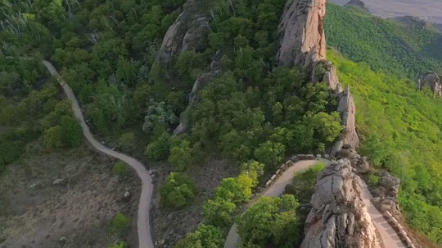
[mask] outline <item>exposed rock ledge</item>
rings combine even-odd
[[[277,56],[277,60],[280,65],[284,66],[292,64],[302,65],[308,67],[313,66],[315,62],[325,59],[326,55],[326,48],[323,21],[325,14],[325,6],[326,0],[289,0],[286,5],[278,30],[281,35],[280,47]]]
[[[333,248],[337,247],[366,248],[378,248],[382,247],[373,224],[361,197],[362,195],[362,182],[360,178],[352,172],[352,167],[348,159],[344,159],[331,163],[318,175],[317,180],[316,191],[311,200],[312,209],[307,218],[306,223],[306,235],[300,248]]]

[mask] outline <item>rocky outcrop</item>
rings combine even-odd
[[[326,0],[289,0],[286,4],[279,28],[278,29],[281,37],[279,50],[277,56],[277,61],[280,65],[284,66],[293,64],[302,65],[306,67],[311,66],[317,61],[325,59],[326,55],[326,47],[323,21],[325,14],[325,6]]]
[[[389,211],[393,216],[397,217],[401,217],[398,201],[398,196],[400,185],[400,179],[391,175],[385,171],[382,175],[378,186],[372,190],[373,196],[374,196],[373,201],[377,208],[382,212]]]
[[[362,199],[362,181],[353,171],[348,159],[343,159],[329,164],[317,177],[316,191],[311,200],[312,209],[307,218],[305,227],[306,235],[301,245],[301,248],[333,248],[337,247],[366,248],[380,248],[381,246],[379,239],[376,234],[376,230],[367,211]]]
[[[364,174],[370,171],[370,166],[368,162],[368,158],[365,156],[360,156],[356,151],[356,150],[349,145],[344,145],[340,151],[336,152],[335,157],[335,159],[339,160],[340,159],[349,159],[351,163],[352,169],[353,167],[353,172],[357,174]]]
[[[312,81],[315,82],[320,81],[327,84],[333,91],[338,100],[338,107],[337,111],[340,113],[343,127],[343,132],[339,140],[333,146],[330,155],[334,156],[336,152],[342,149],[343,145],[348,145],[356,149],[359,145],[360,140],[356,130],[356,108],[354,100],[352,95],[348,86],[343,90],[338,78],[336,68],[331,62],[327,61],[318,61],[315,65],[312,75]]]
[[[417,84],[417,88],[418,90],[422,90],[423,88],[428,87],[432,90],[437,97],[441,97],[442,95],[442,84],[439,76],[434,72],[428,72],[418,79]]]
[[[173,56],[181,52],[193,49],[197,51],[204,51],[208,43],[208,34],[211,32],[209,24],[210,20],[208,11],[201,7],[201,1],[193,0],[188,0],[183,7],[183,11],[169,28],[164,37],[157,56],[157,62],[167,63],[170,62]]]
[[[339,151],[344,144],[348,144],[354,147],[359,147],[359,139],[356,131],[355,122],[355,114],[356,110],[353,98],[348,87],[343,91],[338,79],[335,66],[330,62],[326,60],[326,44],[324,30],[324,17],[326,12],[325,8],[326,0],[289,0],[286,5],[279,28],[279,32],[281,36],[280,45],[277,57],[278,64],[284,66],[293,64],[304,66],[312,71],[312,83],[322,82],[327,83],[334,92],[338,100],[339,104],[338,111],[341,115],[342,123],[344,131],[338,142],[334,145],[331,155],[333,156],[336,151]]]
[[[192,108],[198,101],[199,92],[206,86],[207,86],[211,79],[217,76],[220,72],[220,55],[221,55],[218,51],[215,55],[211,64],[210,71],[202,74],[195,80],[192,90],[189,96],[189,104],[184,112],[180,115],[180,122],[173,132],[173,136],[176,136],[186,132],[190,126],[189,118],[188,116],[189,112]]]

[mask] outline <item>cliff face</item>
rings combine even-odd
[[[306,236],[300,248],[331,248],[340,247],[363,248],[374,248],[381,247],[379,239],[376,235],[376,230],[361,198],[362,194],[362,182],[360,178],[352,172],[352,167],[349,160],[345,159],[330,164],[318,175],[317,180],[316,191],[311,200],[312,209],[308,216],[306,223]]]
[[[277,56],[278,63],[283,66],[293,64],[306,66],[311,66],[317,61],[325,59],[326,55],[326,48],[323,24],[323,19],[325,15],[325,6],[326,0],[289,0],[286,5],[279,28],[279,32],[281,36],[280,47]]]
[[[355,147],[359,147],[359,138],[356,130],[355,119],[356,107],[348,86],[344,91],[339,82],[335,66],[330,62],[326,60],[326,44],[324,30],[324,17],[326,12],[325,8],[326,0],[289,0],[286,5],[279,28],[279,32],[281,36],[280,47],[277,56],[277,60],[280,65],[289,65],[293,64],[303,66],[312,70],[312,83],[320,82],[327,83],[332,90],[334,91],[339,103],[338,112],[340,113],[344,130],[338,142],[333,146],[331,154],[332,156],[346,144]],[[317,72],[323,72],[320,76]]]

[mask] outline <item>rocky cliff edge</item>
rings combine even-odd
[[[317,177],[316,191],[311,200],[312,208],[306,221],[306,236],[300,248],[328,248],[341,247],[364,248],[378,248],[382,247],[373,224],[362,199],[362,182],[360,178],[352,172],[352,167],[349,159],[342,159],[338,161],[330,163]]]

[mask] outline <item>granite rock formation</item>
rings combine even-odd
[[[441,97],[442,95],[442,85],[439,75],[434,72],[428,72],[418,79],[417,84],[417,88],[418,90],[422,90],[423,88],[428,87],[432,90],[437,97]]]
[[[301,248],[331,248],[340,247],[363,248],[380,248],[381,246],[379,239],[376,234],[376,230],[367,211],[362,199],[362,182],[360,178],[352,172],[352,167],[348,159],[342,159],[338,161],[330,163],[317,177],[316,191],[311,200],[312,208],[307,218],[305,227],[306,235],[301,245]]]
[[[401,217],[398,200],[398,196],[400,185],[400,179],[391,175],[385,171],[382,175],[378,187],[372,190],[374,198],[373,201],[378,209],[382,212],[389,211],[393,216],[397,217]]]
[[[169,63],[175,54],[193,49],[197,51],[204,51],[208,43],[208,35],[211,31],[209,24],[210,20],[210,16],[208,11],[205,8],[201,7],[201,1],[193,0],[188,0],[183,7],[183,11],[169,28],[164,37],[157,56],[157,62]]]
[[[284,66],[293,64],[302,66],[311,70],[312,80],[313,83],[323,82],[328,84],[330,88],[334,91],[339,103],[338,111],[341,116],[344,131],[339,140],[333,147],[331,155],[340,150],[344,144],[348,144],[355,148],[359,146],[359,138],[356,131],[355,120],[356,107],[352,96],[348,87],[343,90],[339,82],[335,66],[330,62],[326,60],[326,41],[324,31],[324,17],[326,12],[325,8],[326,0],[289,0],[286,5],[278,30],[281,36],[280,45],[277,55],[277,60],[280,65]]]
[[[316,61],[325,59],[326,55],[326,48],[323,21],[325,14],[325,6],[326,0],[289,0],[286,5],[282,16],[282,20],[278,29],[281,37],[279,50],[277,56],[277,60],[280,65],[284,66],[293,64],[302,65],[306,67],[312,67]]]

